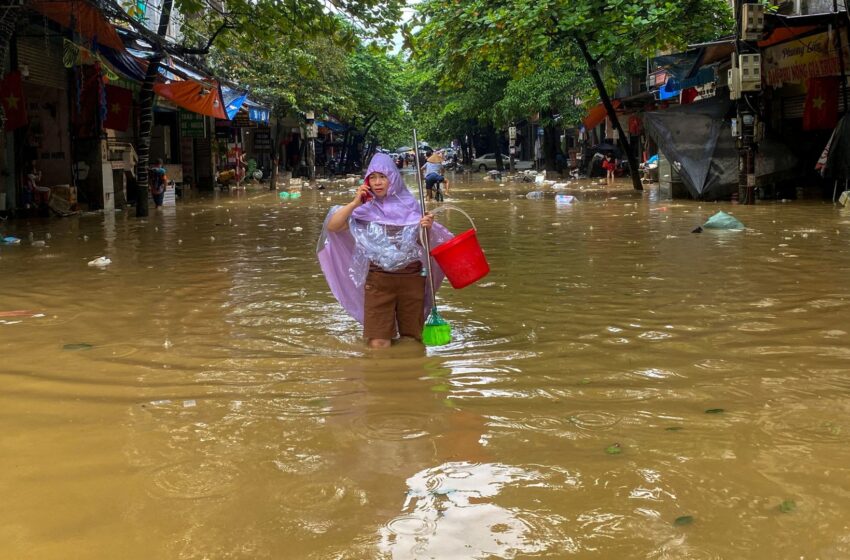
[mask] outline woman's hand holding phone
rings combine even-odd
[[[356,193],[354,201],[357,203],[357,206],[361,205],[367,202],[373,198],[369,185],[367,181],[359,187]]]

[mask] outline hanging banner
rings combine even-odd
[[[22,127],[28,123],[28,117],[22,87],[20,71],[14,70],[5,76],[0,83],[0,104],[2,104],[5,116],[5,130],[10,131]]]
[[[803,130],[834,129],[838,120],[839,107],[838,96],[841,80],[837,77],[821,77],[808,80],[807,93],[804,105],[803,124]]]
[[[105,86],[106,104],[106,116],[103,120],[103,127],[109,129],[121,131],[125,131],[129,127],[130,116],[133,100],[132,90],[110,85]]]
[[[110,81],[117,81],[121,78],[111,67],[105,58],[95,53],[64,38],[63,59],[63,64],[66,68],[70,68],[81,65],[92,65],[99,62],[104,76]]]
[[[81,36],[117,51],[124,52],[124,45],[115,28],[106,18],[98,7],[85,1],[69,2],[59,2],[52,0],[32,0],[26,5],[67,29],[71,29]]]
[[[838,35],[834,32],[823,32],[765,48],[763,52],[763,73],[766,84],[775,87],[787,83],[801,83],[811,78],[840,75],[840,61],[837,45]],[[848,47],[846,30],[841,29],[841,43],[843,47],[845,61],[850,60],[850,51]]]
[[[204,84],[191,80],[155,84],[154,89],[157,95],[166,99],[178,106],[193,112],[222,119],[227,118],[219,90],[218,84]]]

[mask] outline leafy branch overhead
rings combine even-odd
[[[416,60],[433,68],[443,92],[457,92],[484,72],[501,72],[505,84],[501,100],[495,103],[489,123],[501,125],[510,117],[524,118],[535,112],[568,115],[576,124],[580,111],[575,107],[577,98],[592,103],[601,98],[615,127],[620,128],[608,91],[611,84],[606,78],[606,70],[625,70],[619,74],[628,77],[630,65],[660,50],[683,48],[687,44],[716,38],[733,30],[730,8],[726,0],[688,0],[680,2],[649,0],[424,0],[416,6],[418,13],[408,38]],[[625,135],[620,129],[620,137],[628,156],[635,188],[640,189],[637,165]],[[486,104],[488,95],[478,100]]]
[[[284,45],[317,38],[327,39],[346,48],[353,48],[363,38],[387,40],[394,34],[403,4],[403,0],[229,0],[225,3],[218,0],[175,0],[175,8],[183,17],[183,41],[178,45],[159,38],[145,27],[143,20],[144,15],[133,2],[123,6],[118,0],[100,0],[101,8],[114,19],[130,27],[155,47],[174,54],[206,54],[212,46],[240,50],[249,54],[257,47],[269,44]]]

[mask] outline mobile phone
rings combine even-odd
[[[371,188],[368,177],[365,180],[364,184],[368,187],[369,187],[369,191],[368,192],[361,195],[361,203],[365,203],[372,199],[374,196],[371,191]]]

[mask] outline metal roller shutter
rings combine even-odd
[[[31,83],[63,90],[67,89],[67,71],[62,62],[63,55],[60,43],[52,39],[47,40],[43,37],[37,37],[24,36],[18,38],[17,46],[18,50],[18,61],[19,67],[26,65],[29,73],[24,81]]]
[[[782,98],[782,118],[789,119],[795,119],[803,117],[805,105],[805,95],[801,95],[799,96],[795,96]],[[842,96],[839,90],[838,96],[839,108],[839,114],[843,114],[845,110]]]

